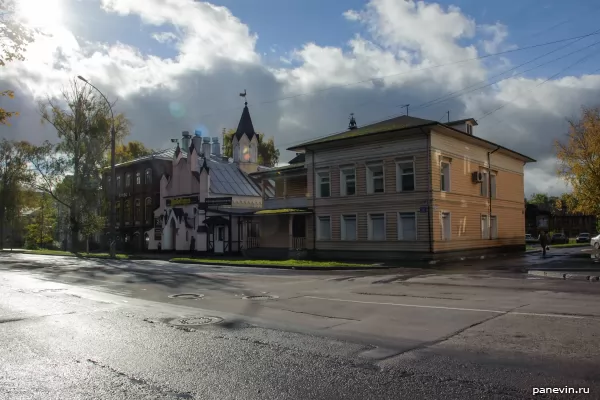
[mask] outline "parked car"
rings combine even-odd
[[[589,233],[580,233],[576,238],[576,243],[586,243],[590,242],[591,238]]]
[[[526,244],[533,244],[538,242],[539,241],[538,238],[533,237],[531,234],[526,234],[525,236],[525,240]]]
[[[555,233],[551,238],[550,243],[553,244],[565,244],[569,243],[569,239],[562,233]]]
[[[596,236],[592,238],[591,238],[590,242],[591,246],[592,246],[597,250],[599,250],[600,248],[600,234]]]

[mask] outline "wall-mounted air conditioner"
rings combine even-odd
[[[480,171],[476,171],[472,173],[472,182],[475,183],[482,183],[483,181],[483,173]]]

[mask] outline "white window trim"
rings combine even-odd
[[[446,189],[444,190],[441,189],[441,182],[440,185],[440,191],[443,192],[447,193],[451,191],[451,162],[442,160],[440,163],[440,178],[441,180],[442,176],[441,172],[443,168],[444,164],[448,166],[448,174],[447,184],[448,182]]]
[[[397,237],[399,241],[414,241],[418,240],[418,217],[416,212],[407,211],[403,212],[401,211],[397,213]],[[414,215],[415,225],[415,239],[404,239],[402,236],[401,214],[412,214]]]
[[[317,228],[317,240],[326,241],[331,241],[332,239],[332,219],[331,215],[318,215],[317,218],[317,223],[318,221]],[[325,240],[322,236],[321,227],[321,218],[329,218],[329,238]]]
[[[444,214],[447,214],[450,228],[449,236],[447,239],[444,235],[443,222],[441,228],[442,240],[443,241],[450,241],[452,237],[452,219],[451,212],[443,211],[442,211],[440,216],[441,216],[442,222]]]
[[[382,213],[378,212],[376,213],[368,213],[367,216],[368,234],[367,239],[370,241],[378,241],[380,240],[374,240],[373,238],[372,219],[371,219],[373,215],[383,215],[384,223],[384,236],[382,240],[381,241],[386,241],[387,239],[387,217],[385,212]]]
[[[342,241],[357,241],[358,239],[358,215],[356,214],[342,214],[341,217],[340,224],[341,230],[341,234],[340,236]],[[346,233],[345,224],[345,217],[354,217],[355,219],[355,238],[354,240],[348,239],[345,238],[345,231]]]
[[[380,161],[381,162],[371,162],[365,163],[366,170],[367,186],[367,194],[385,194],[386,190],[385,189],[385,176],[386,174],[384,162]],[[374,192],[374,182],[373,175],[371,171],[370,167],[374,167],[377,166],[381,166],[382,170],[383,192]]]
[[[490,175],[487,168],[482,168],[481,171],[484,177],[483,181],[481,184],[480,195],[487,198],[491,194],[487,192],[491,186],[492,198],[493,199],[497,198],[497,174],[492,170]],[[491,185],[491,178],[493,175],[495,185]]]
[[[331,175],[331,171],[328,169],[322,169],[320,170],[316,170],[317,190],[317,198],[328,198],[332,197],[332,188]],[[322,196],[321,187],[321,175],[325,175],[326,173],[329,179],[329,196],[324,197]]]
[[[496,199],[497,197],[497,175],[493,170],[490,177],[490,185],[492,189],[491,191],[492,199]],[[492,177],[494,178],[493,181],[493,185],[492,182]]]
[[[498,219],[497,215],[491,215],[489,224],[489,228],[491,232],[491,234],[492,240],[497,239],[498,239]],[[493,225],[492,224],[492,220],[496,220],[495,229],[492,229]]]
[[[413,185],[414,189],[409,192],[412,192],[416,190],[416,174],[415,161],[414,157],[404,159],[400,159],[396,160],[396,192],[402,192],[402,181],[403,175],[400,170],[400,164],[412,163],[413,169]]]
[[[471,124],[467,123],[466,124],[466,132],[471,135],[474,133],[472,133],[473,129],[473,126]]]
[[[357,193],[357,183],[356,166],[352,165],[347,165],[343,166],[340,166],[339,171],[340,169],[340,196],[355,196]],[[347,192],[347,188],[346,181],[344,171],[350,170],[351,168],[354,172],[354,180],[355,190],[354,194],[348,194]]]

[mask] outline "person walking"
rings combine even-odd
[[[542,253],[544,258],[546,256],[546,252],[548,247],[548,241],[549,243],[548,237],[545,231],[542,230],[540,234],[540,236],[539,241],[542,248]]]

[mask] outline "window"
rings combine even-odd
[[[145,174],[145,184],[151,184],[152,182],[152,170],[150,169],[146,169]]]
[[[115,205],[115,212],[116,216],[115,217],[116,223],[117,225],[120,224],[122,218],[121,213],[121,202],[119,201],[117,201]]]
[[[318,223],[317,229],[318,228],[317,236],[319,240],[331,240],[331,218],[328,216],[322,216],[318,217]]]
[[[382,164],[375,164],[371,165],[367,165],[367,191],[369,194],[378,193],[384,193],[384,170]]]
[[[442,212],[441,216],[442,234],[442,240],[450,240],[451,238],[451,216],[449,212]]]
[[[450,190],[450,164],[446,162],[442,162],[441,164],[440,173],[440,190],[444,192],[449,192]]]
[[[330,197],[330,178],[329,171],[323,171],[317,173],[318,193],[318,197]]]
[[[354,167],[342,167],[340,176],[341,176],[340,190],[342,196],[348,196],[356,194],[356,176]]]
[[[129,224],[131,221],[131,204],[129,200],[127,200],[126,202],[125,200],[124,211],[125,215],[124,216],[125,220],[125,224]]]
[[[117,189],[120,193],[122,187],[121,182],[121,176],[117,176],[116,179],[116,183]]]
[[[492,173],[491,178],[491,196],[494,200],[496,197],[496,174]]]
[[[217,241],[224,241],[225,239],[225,234],[224,236],[225,231],[225,227],[223,226],[219,226],[217,229]]]
[[[412,212],[406,213],[402,212],[398,214],[398,240],[416,240],[417,238],[416,213]]]
[[[482,239],[489,239],[489,233],[487,215],[482,215],[481,218],[481,229]]]
[[[138,172],[136,174],[136,185],[140,185],[141,183],[141,174],[142,173]]]
[[[150,224],[152,221],[153,213],[152,206],[152,202],[151,198],[146,198],[145,201],[145,220],[146,224]]]
[[[136,199],[135,202],[135,222],[138,223],[142,220],[142,214],[141,201],[140,199]]]
[[[404,161],[396,163],[397,169],[397,191],[414,191],[415,189],[414,161]]]
[[[491,227],[491,231],[492,239],[497,239],[498,237],[498,233],[497,218],[496,216],[492,216],[490,217]]]
[[[482,171],[483,177],[483,179],[481,185],[481,196],[488,197],[488,187],[491,186],[491,197],[494,198],[496,197],[496,176],[492,171],[491,180],[492,181],[488,181],[488,171]]]
[[[471,135],[474,133],[472,131],[473,129],[472,125],[467,123],[466,126],[466,132]]]
[[[346,240],[353,241],[357,239],[357,220],[356,215],[343,215],[341,223],[341,240]]]
[[[125,184],[126,188],[129,188],[131,185],[131,173],[127,173],[126,175],[126,179]]]
[[[368,240],[380,241],[385,240],[385,214],[369,214],[368,235]]]

